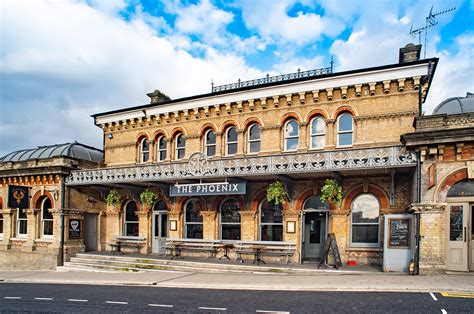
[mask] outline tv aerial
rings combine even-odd
[[[425,25],[426,26],[415,29],[413,29],[413,24],[411,27],[409,34],[413,36],[414,38],[417,34],[418,36],[419,42],[417,43],[421,44],[421,39],[423,33],[424,35],[424,58],[426,58],[427,31],[430,28],[435,26],[439,23],[436,19],[437,16],[453,11],[457,8],[455,7],[454,7],[441,11],[434,13],[433,12],[433,6],[432,6],[429,12],[428,16],[426,16],[425,21]]]

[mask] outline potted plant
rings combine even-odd
[[[324,184],[321,189],[321,194],[320,199],[323,203],[327,201],[329,204],[331,209],[333,209],[338,205],[341,203],[342,197],[342,186],[334,179],[326,179]]]
[[[111,190],[110,190],[105,200],[106,202],[107,207],[111,208],[112,211],[119,209],[122,201],[122,197],[120,193],[117,190],[113,189]]]
[[[149,211],[153,205],[158,199],[158,198],[157,194],[152,191],[148,190],[145,190],[140,193],[140,200],[142,204],[143,208],[143,211]]]
[[[285,186],[283,182],[279,180],[277,180],[270,184],[269,184],[266,190],[266,196],[268,203],[273,202],[275,205],[284,204],[288,198],[288,194],[286,190]]]

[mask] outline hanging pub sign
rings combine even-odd
[[[170,196],[195,196],[218,195],[231,195],[246,194],[246,182],[218,182],[216,183],[208,183],[186,184],[177,184],[170,186]]]
[[[15,208],[24,209],[29,207],[29,187],[21,186],[9,186],[8,195],[8,207],[11,208]]]

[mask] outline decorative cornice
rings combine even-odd
[[[419,112],[413,111],[406,111],[404,112],[387,113],[381,114],[367,115],[355,116],[354,119],[356,121],[362,120],[379,119],[387,119],[400,117],[405,116],[417,116]]]
[[[2,178],[0,182],[0,186],[15,185],[26,186],[49,185],[56,185],[60,184],[61,176],[59,175],[54,175],[50,174],[50,175],[23,176],[6,177]]]

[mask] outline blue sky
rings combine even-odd
[[[6,0],[1,2],[0,73],[1,77],[0,96],[0,155],[19,149],[77,140],[100,148],[102,141],[101,130],[94,126],[90,114],[148,103],[147,93],[157,88],[174,98],[209,92],[211,81],[218,85],[272,74],[295,72],[299,68],[306,70],[328,66],[332,56],[337,71],[375,66],[398,62],[398,48],[419,40],[408,35],[411,25],[415,28],[424,26],[426,16],[433,5],[435,13],[456,6],[456,11],[437,16],[438,25],[429,30],[426,51],[427,57],[439,57],[440,61],[430,93],[424,108],[428,114],[444,99],[473,92],[474,21],[474,0],[430,1],[400,0],[221,0],[168,0],[164,1],[144,0]]]

